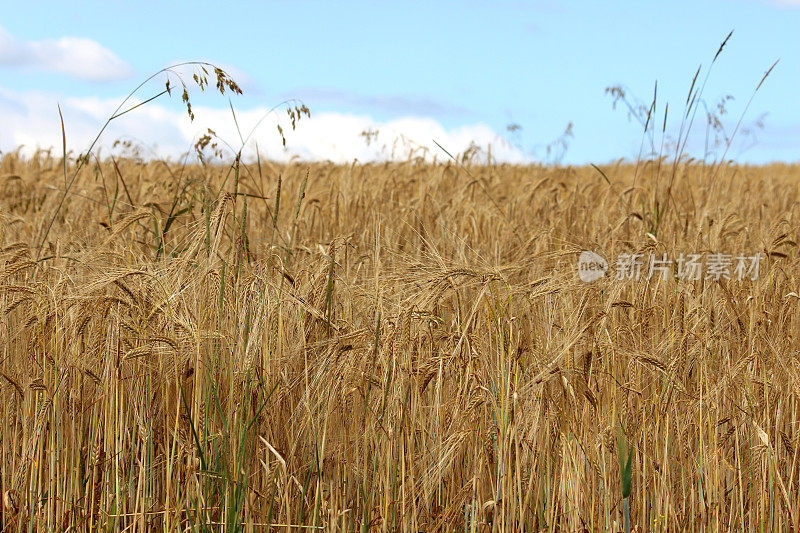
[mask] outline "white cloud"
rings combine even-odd
[[[496,134],[488,125],[480,123],[453,128],[446,128],[431,118],[409,117],[380,122],[366,115],[331,113],[312,114],[312,118],[302,117],[293,132],[283,109],[270,113],[264,108],[237,111],[237,120],[244,137],[261,121],[249,139],[245,154],[254,155],[256,147],[263,156],[281,162],[296,156],[303,160],[330,160],[336,162],[399,160],[419,156],[431,159],[445,160],[449,157],[435,144],[434,140],[454,155],[462,153],[473,144],[482,150],[483,158],[489,146],[494,160],[515,163],[527,162],[529,158]],[[179,106],[175,96],[175,105],[166,106],[164,101],[151,102],[115,120],[103,136],[101,145],[108,146],[117,138],[127,138],[146,147],[145,155],[176,158],[187,152],[200,135],[209,127],[236,150],[241,143],[230,110],[197,106],[193,108],[196,118],[193,123]],[[8,151],[25,144],[24,153],[31,153],[37,148],[54,148],[57,154],[61,149],[61,129],[57,107],[59,101],[55,95],[38,92],[14,92],[0,88],[0,116],[4,116],[4,126],[0,131],[0,150]],[[68,98],[60,101],[65,122],[68,150],[78,153],[86,150],[96,134],[118,105],[119,100],[91,98]],[[282,143],[276,127],[279,122],[282,126],[286,137],[286,148]],[[377,132],[369,144],[363,135],[365,131]]]
[[[301,118],[293,132],[282,109],[268,115],[255,131],[248,142],[248,149],[254,154],[257,144],[259,152],[272,159],[283,160],[296,156],[303,160],[329,160],[335,162],[399,160],[420,156],[430,160],[437,157],[440,161],[449,157],[433,142],[435,141],[454,155],[462,153],[473,144],[485,152],[491,145],[492,157],[498,160],[517,163],[527,161],[526,156],[499,136],[487,125],[481,123],[448,129],[432,118],[409,117],[380,122],[368,116],[328,112]],[[239,136],[229,110],[216,110],[198,107],[195,111],[197,117],[194,123],[182,116],[180,123],[185,138],[189,139],[208,126],[237,149],[240,143]],[[236,113],[243,138],[247,137],[252,129],[267,114],[263,108]],[[276,126],[280,122],[286,137],[286,146],[284,150]],[[363,132],[375,132],[368,144]]]
[[[100,82],[117,80],[129,77],[132,71],[131,66],[111,51],[91,39],[72,37],[64,37],[58,40],[26,41],[19,40],[0,27],[0,66],[34,69],[65,74],[89,81]]]
[[[67,149],[77,153],[86,150],[106,120],[118,105],[120,100],[89,98],[70,98],[62,99],[53,94],[41,92],[15,92],[0,88],[0,114],[3,118],[3,126],[0,130],[0,150],[9,151],[24,145],[23,153],[29,154],[38,148],[54,148],[56,153],[60,152],[62,144],[61,127],[58,111],[59,103],[63,114],[66,133]],[[102,138],[103,144],[109,145],[117,138],[126,137],[134,139],[167,155],[176,155],[188,148],[177,125],[181,114],[159,105],[145,105],[113,122]]]

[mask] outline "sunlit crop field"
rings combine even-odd
[[[0,163],[0,477],[3,499],[0,520],[5,531],[234,531],[264,531],[268,525],[286,531],[621,531],[627,504],[633,531],[793,531],[800,526],[800,333],[798,235],[800,224],[800,166],[753,167],[665,161],[591,168],[436,163],[188,165],[119,158],[86,164],[59,208],[72,161],[41,152],[30,159],[6,153]],[[708,268],[713,253],[732,256],[729,272],[695,278],[677,275],[680,255],[699,254]],[[608,261],[606,276],[592,282],[581,281],[578,260],[582,251],[592,251]],[[736,272],[737,257],[759,255],[759,271]],[[641,271],[621,272],[619,257],[641,257]],[[675,260],[650,276],[649,257]]]

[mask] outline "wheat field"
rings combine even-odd
[[[712,166],[689,160],[592,167],[486,165],[473,161],[335,165],[322,163],[194,165],[111,157],[84,165],[60,208],[66,177],[76,161],[41,151],[29,159],[7,152],[0,162],[0,466],[2,531],[507,531],[621,531],[627,509],[632,531],[796,531],[800,525],[800,329],[797,231],[800,226],[800,165]],[[713,253],[763,254],[757,279],[682,279],[674,275],[615,280],[613,262],[619,254]],[[582,250],[597,251],[611,263],[607,277],[585,284],[577,274]]]

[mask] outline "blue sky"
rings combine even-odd
[[[743,121],[745,127],[763,116],[763,127],[753,139],[741,135],[727,155],[743,162],[798,161],[800,152],[800,0],[631,1],[627,2],[368,2],[232,2],[225,8],[218,2],[130,2],[106,1],[16,3],[5,6],[0,25],[0,118],[0,150],[18,144],[61,142],[56,102],[62,103],[71,147],[78,152],[103,121],[105,111],[152,72],[177,61],[203,59],[230,69],[241,81],[246,94],[231,101],[245,122],[255,123],[265,110],[288,98],[300,98],[312,109],[313,119],[288,138],[288,148],[306,158],[367,159],[376,155],[356,134],[360,128],[390,131],[429,147],[432,137],[453,151],[465,149],[471,135],[478,144],[495,143],[495,155],[508,160],[557,158],[545,150],[571,122],[573,135],[561,161],[568,163],[599,163],[637,156],[643,131],[603,92],[607,86],[624,85],[632,95],[649,102],[656,79],[659,87],[659,115],[670,102],[667,132],[678,133],[679,117],[694,72],[701,63],[704,73],[726,33],[735,32],[713,69],[703,97],[711,107],[724,95],[732,94],[724,124],[731,131],[764,72],[777,59],[781,60],[755,97]],[[227,98],[205,96],[197,100],[199,121],[190,127],[180,115],[178,99],[160,99],[139,116],[117,121],[110,135],[126,135],[172,154],[189,144],[198,129],[210,126],[234,139]],[[705,124],[699,119],[689,143],[690,154],[702,158]],[[259,148],[279,157],[273,128],[261,128]],[[523,128],[512,135],[506,127],[514,122]],[[144,99],[158,89],[156,85],[140,94]]]

